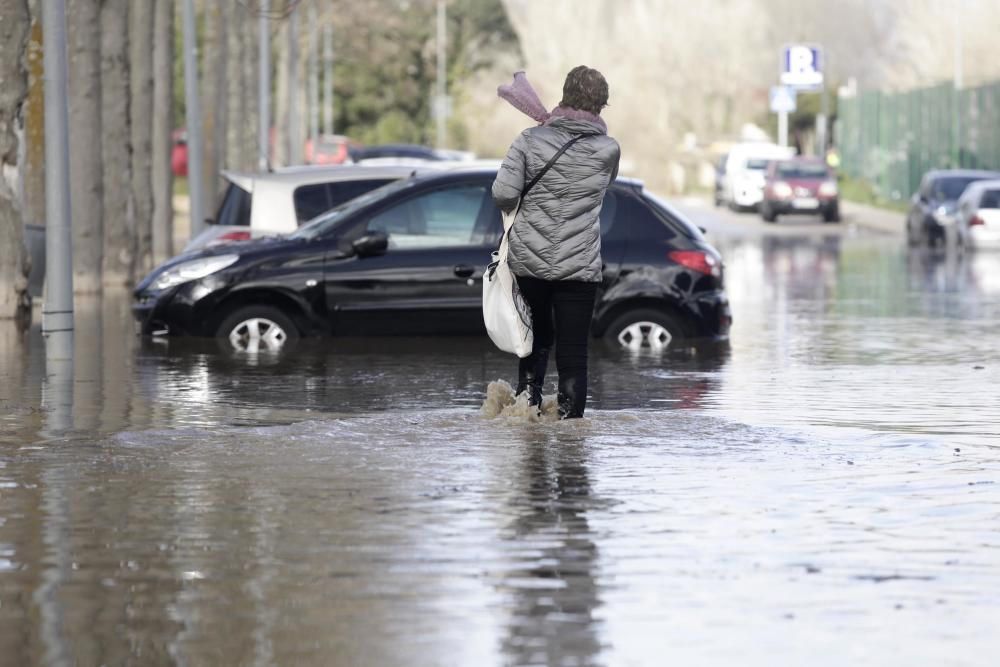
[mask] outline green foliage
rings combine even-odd
[[[436,74],[435,2],[389,2],[385,0],[362,0],[351,5],[337,16],[337,41],[335,125],[338,131],[366,143],[408,142],[429,144],[433,138],[434,121],[431,110]],[[500,0],[453,0],[447,4],[447,55],[449,96],[455,97],[460,94],[463,81],[476,72],[491,65],[498,53],[517,48],[517,40]],[[453,140],[466,136],[462,123],[453,121],[449,126]]]
[[[850,177],[842,174],[839,179],[840,196],[846,200],[895,211],[905,212],[908,208],[908,203],[904,201],[892,201],[880,196],[876,188],[869,182],[863,179]]]

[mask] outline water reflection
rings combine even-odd
[[[511,600],[506,606],[510,617],[502,647],[510,664],[527,665],[593,664],[601,651],[601,627],[595,613],[601,605],[596,577],[599,554],[588,524],[587,510],[595,505],[589,477],[585,437],[558,433],[525,432],[520,448],[521,464],[516,480],[516,493],[510,495],[514,519],[503,537],[512,543],[511,553],[519,567],[508,570],[502,584]]]

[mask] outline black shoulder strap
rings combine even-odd
[[[521,194],[522,201],[532,188],[553,165],[562,154],[575,143],[587,135],[578,135],[562,146],[544,166],[532,179],[525,187]]]

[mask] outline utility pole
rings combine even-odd
[[[188,181],[190,197],[190,237],[194,238],[202,231],[204,220],[202,164],[203,149],[201,110],[198,87],[197,52],[197,41],[195,27],[195,12],[192,0],[183,0],[183,27],[185,86],[187,135]]]
[[[436,144],[438,148],[445,148],[447,141],[447,120],[448,114],[446,68],[446,0],[437,0],[437,59],[436,86],[437,90],[434,107],[437,123],[437,133]]]
[[[270,59],[271,53],[269,20],[270,0],[260,0],[259,13],[259,78],[258,82],[259,90],[258,163],[259,171],[268,171],[270,166],[269,152],[270,140]]]
[[[324,64],[324,95],[323,114],[324,120],[323,124],[325,133],[330,135],[334,134],[334,64],[333,41],[333,28],[330,24],[324,28],[323,60]]]
[[[300,129],[299,102],[298,32],[298,5],[292,8],[288,17],[288,142],[288,165],[298,165],[302,163],[302,143]]]
[[[65,0],[49,0],[42,3],[44,79],[45,173],[46,222],[46,278],[42,329],[45,335],[47,360],[65,361],[72,360],[74,321],[70,185],[69,180],[69,158]]]
[[[319,141],[319,94],[317,17],[314,3],[310,3],[308,15],[309,23],[309,38],[308,43],[309,51],[307,63],[307,78],[309,130],[311,150],[311,163],[315,163]]]

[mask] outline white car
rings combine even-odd
[[[720,198],[733,210],[749,210],[756,209],[763,199],[763,193],[765,182],[765,174],[769,164],[773,160],[786,159],[794,156],[794,149],[764,142],[749,142],[735,145],[730,151],[726,159],[724,181]]]
[[[957,243],[960,248],[1000,247],[1000,180],[982,180],[971,183],[964,191],[958,202],[954,228]]]
[[[352,165],[292,167],[269,172],[247,173],[225,171],[221,174],[228,183],[214,219],[208,220],[205,229],[190,241],[184,249],[184,254],[210,245],[294,232],[302,223],[328,210],[365,193],[399,179],[407,177],[424,168],[400,164],[383,165]]]

